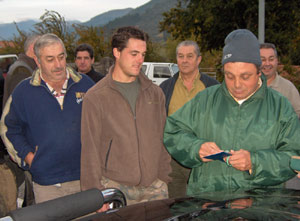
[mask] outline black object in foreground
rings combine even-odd
[[[104,202],[103,196],[100,190],[96,189],[91,189],[89,190],[70,195],[59,198],[19,209],[11,212],[9,215],[14,221],[21,221],[28,220],[32,221],[39,220],[37,221],[44,220],[50,221],[51,220],[55,221],[60,220],[60,221],[69,220],[86,215],[95,211],[101,208]]]

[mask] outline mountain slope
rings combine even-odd
[[[88,21],[81,24],[88,26],[102,26],[115,19],[123,16],[127,14],[133,10],[132,8],[125,8],[127,9],[123,9],[113,10],[103,13],[92,18]]]
[[[152,40],[159,41],[163,40],[163,33],[159,33],[159,23],[163,18],[162,14],[168,11],[172,8],[176,6],[177,0],[153,0],[133,10],[125,16],[118,18],[110,22],[103,27],[110,32],[119,27],[124,26],[136,26],[140,28],[149,34]]]
[[[14,34],[17,35],[18,35],[18,32],[14,23],[9,23],[5,24],[0,24],[0,40],[8,40],[12,38]],[[20,30],[28,32],[30,29],[33,29],[33,25],[38,22],[34,20],[25,20],[27,21],[19,22],[17,24]]]

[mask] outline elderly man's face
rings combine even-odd
[[[59,82],[65,79],[66,77],[66,55],[63,46],[59,43],[55,43],[50,45],[44,47],[44,48],[40,49],[40,63],[35,57],[35,60],[38,66],[41,70],[42,75],[44,79],[48,82]]]
[[[229,91],[237,100],[241,100],[246,98],[250,95],[257,89],[258,85],[259,79],[261,75],[260,72],[258,75],[256,66],[254,64],[242,62],[229,62],[224,65],[225,82],[227,87]]]
[[[190,46],[182,46],[178,48],[177,57],[177,63],[181,74],[186,75],[193,74],[197,72],[198,71],[198,67],[201,61],[202,56],[197,56],[194,46]]]

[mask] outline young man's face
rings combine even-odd
[[[142,64],[143,64],[146,52],[146,42],[138,39],[130,38],[128,41],[127,45],[122,51],[118,51],[117,48],[113,48],[114,55],[116,59],[116,65],[121,71],[122,78],[126,79],[128,79],[124,81],[133,81],[139,75]]]
[[[261,68],[262,72],[266,75],[267,78],[272,78],[270,77],[275,76],[277,70],[278,64],[278,60],[276,55],[275,54],[274,50],[271,48],[263,48],[261,49],[260,50],[260,54],[262,62],[262,66]]]
[[[38,66],[41,70],[42,75],[45,80],[49,82],[59,82],[65,79],[66,77],[66,55],[63,46],[59,43],[56,43],[49,45],[41,49],[40,50],[40,63],[36,57],[35,60]]]
[[[225,81],[227,88],[232,95],[238,100],[241,100],[245,99],[253,93],[258,87],[259,78],[262,75],[257,73],[257,69],[255,65],[251,63],[239,62],[229,62],[224,65],[224,69]]]
[[[84,74],[88,73],[91,69],[92,68],[92,64],[94,64],[94,58],[91,58],[88,52],[89,51],[78,51],[75,59],[75,63],[79,73],[84,73]]]
[[[198,71],[198,67],[201,61],[201,56],[198,57],[196,53],[195,54],[195,50],[194,46],[182,46],[178,48],[176,59],[177,57],[177,63],[181,74],[186,75],[192,74],[197,72]]]

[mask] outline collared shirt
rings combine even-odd
[[[203,83],[200,79],[200,73],[198,72],[194,79],[192,87],[190,91],[187,88],[184,84],[184,82],[180,72],[178,79],[175,84],[173,93],[170,101],[168,115],[170,115],[177,111],[180,108],[186,103],[192,99],[197,93],[205,89],[205,85]]]
[[[65,94],[66,94],[68,81],[70,76],[67,70],[66,69],[67,75],[67,76],[60,93],[59,93],[46,82],[43,78],[41,74],[40,75],[41,79],[45,82],[52,95],[56,98],[61,107],[61,110],[63,106],[63,102]]]

